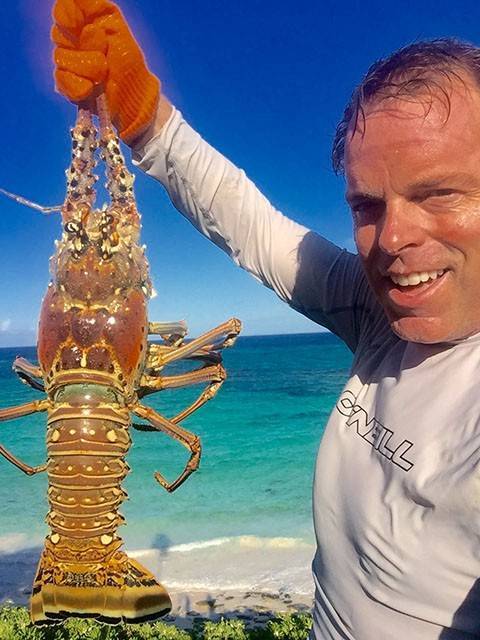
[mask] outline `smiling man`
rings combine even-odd
[[[316,591],[312,637],[317,640],[466,640],[480,635],[480,395],[477,388],[480,377],[480,49],[450,39],[414,44],[373,65],[353,95],[336,133],[333,156],[335,170],[346,173],[347,199],[352,209],[358,255],[350,254],[277,212],[243,173],[201,139],[160,93],[158,81],[146,66],[140,50],[116,5],[105,0],[57,0],[53,15],[57,88],[74,103],[89,97],[95,86],[103,83],[114,123],[132,149],[138,166],[164,184],[177,208],[204,234],[295,309],[335,332],[355,354],[351,376],[330,417],[318,456],[314,487],[314,517],[318,548],[313,564]]]
[[[380,96],[365,104],[359,121],[349,124],[344,160],[347,183],[347,198],[354,216],[357,247],[370,284],[390,320],[392,329],[402,338],[425,343],[443,342],[467,337],[479,331],[480,269],[480,91],[471,73],[458,70],[443,79],[442,86],[430,85],[410,88],[410,95]],[[431,73],[421,80],[426,83],[429,76],[436,83],[435,73]]]

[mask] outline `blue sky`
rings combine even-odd
[[[353,248],[349,214],[343,198],[343,180],[335,176],[330,167],[330,148],[334,129],[352,89],[373,61],[414,40],[451,35],[480,44],[480,2],[471,0],[453,2],[426,0],[415,2],[304,0],[286,3],[261,0],[120,0],[121,6],[145,50],[151,69],[161,77],[167,95],[204,137],[245,170],[278,209],[343,246]],[[0,161],[0,186],[43,204],[58,204],[63,200],[65,185],[64,170],[69,162],[69,129],[75,117],[75,108],[54,92],[49,35],[51,0],[22,0],[1,3],[0,107],[3,149]],[[245,334],[257,334],[317,331],[318,327],[286,307],[200,235],[172,208],[160,184],[140,174],[135,182],[138,205],[143,214],[143,235],[158,296],[150,304],[151,320],[186,319],[192,336],[234,315],[244,320]],[[0,204],[0,346],[34,345],[39,308],[48,280],[48,260],[60,230],[58,218],[45,216],[4,199]]]

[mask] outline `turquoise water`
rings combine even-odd
[[[316,452],[330,411],[346,379],[351,360],[350,352],[335,336],[325,333],[279,336],[241,337],[232,349],[225,351],[225,363],[229,377],[215,399],[184,421],[183,425],[201,436],[203,445],[202,467],[175,493],[169,495],[153,480],[153,472],[158,469],[170,479],[180,472],[187,458],[186,449],[162,434],[133,432],[133,445],[128,458],[132,471],[124,483],[131,499],[121,508],[128,523],[120,531],[130,549],[152,548],[165,549],[181,545],[181,549],[205,548],[205,542],[230,539],[252,547],[258,539],[295,539],[300,545],[313,543],[311,511],[311,487]],[[45,476],[27,477],[0,457],[0,552],[40,544],[47,531],[43,521],[47,510]],[[0,424],[0,442],[30,464],[40,464],[45,458],[45,414]],[[39,398],[43,395],[23,385],[11,371],[11,363],[17,354],[35,361],[34,348],[0,349],[0,407],[6,407]],[[146,398],[145,402],[168,416],[176,413],[199,393],[198,388],[163,392]]]

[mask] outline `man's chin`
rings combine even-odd
[[[390,325],[395,334],[404,340],[412,342],[427,344],[432,344],[446,342],[465,337],[460,330],[455,331],[443,320],[437,317],[411,317],[407,316],[390,320]]]

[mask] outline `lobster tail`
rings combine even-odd
[[[118,509],[127,496],[121,485],[129,470],[125,457],[130,447],[129,420],[128,410],[123,406],[121,395],[110,387],[86,383],[70,383],[60,388],[55,395],[55,407],[49,411],[47,439],[48,459],[47,469],[49,480],[48,497],[51,506],[46,520],[52,532],[47,536],[35,579],[31,601],[31,618],[37,624],[53,623],[69,616],[95,618],[106,623],[115,624],[121,621],[138,622],[157,618],[167,613],[171,607],[170,598],[164,588],[149,571],[122,550],[123,541],[116,531],[124,520]]]
[[[122,621],[132,623],[137,623],[153,620],[164,615],[171,610],[171,602],[167,592],[161,584],[157,582],[153,575],[139,563],[119,550],[109,562],[96,565],[79,565],[58,563],[52,554],[48,540],[47,545],[42,554],[35,579],[31,601],[31,619],[37,624],[53,624],[68,617],[86,617],[96,619],[107,624],[117,624]]]

